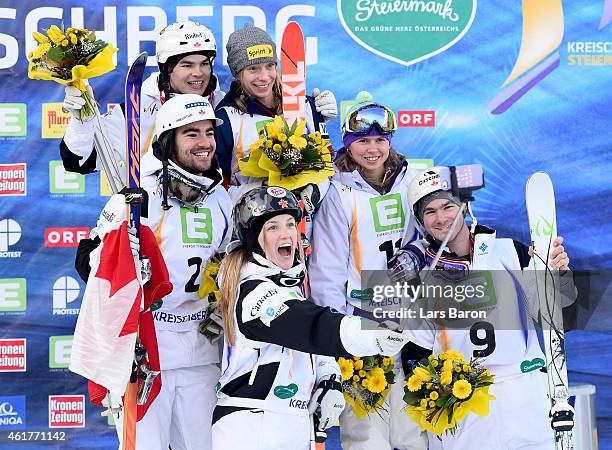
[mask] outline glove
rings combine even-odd
[[[223,320],[219,312],[218,304],[215,301],[214,303],[210,303],[205,313],[205,318],[200,323],[199,328],[199,332],[205,336],[211,344],[214,344],[221,336],[223,332]]]
[[[331,121],[332,119],[336,118],[338,114],[338,110],[336,102],[336,98],[332,92],[328,90],[321,92],[317,87],[313,91],[312,95],[314,98],[316,111],[320,113],[324,118],[325,122]]]
[[[300,189],[299,195],[304,204],[304,208],[307,214],[312,215],[316,210],[321,201],[321,196],[319,188],[316,184],[311,183]]]
[[[130,243],[130,247],[134,258],[139,258],[140,256],[140,243],[138,238],[136,234],[136,228],[128,226],[128,235]]]
[[[87,115],[83,114],[82,109],[86,102],[85,98],[83,98],[83,94],[77,87],[68,85],[65,89],[65,96],[63,104],[63,109],[68,112],[70,112],[73,117],[84,122],[92,119],[94,115],[93,112]],[[90,85],[87,85],[87,91],[93,103],[94,100],[93,91]]]
[[[308,410],[311,415],[319,414],[318,430],[323,431],[335,424],[344,408],[346,403],[342,391],[341,383],[335,380],[336,375],[332,374],[329,378],[320,382],[317,389],[313,395],[309,404]]]
[[[113,194],[104,207],[100,215],[96,225],[92,230],[90,234],[91,239],[94,239],[97,235],[102,240],[107,232],[113,229],[127,217],[125,198],[123,194]]]
[[[412,282],[416,281],[416,284],[420,284],[420,280],[419,273],[425,265],[425,260],[421,251],[416,247],[412,245],[409,245],[397,251],[388,262],[388,274],[392,282]]]
[[[403,336],[401,333],[387,329],[373,329],[377,324],[372,321],[353,316],[347,316],[342,319],[340,326],[340,336],[341,342],[347,352],[356,356],[367,356],[379,354],[386,356],[395,356],[409,339]],[[371,329],[365,329],[367,327]]]

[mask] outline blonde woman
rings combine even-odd
[[[312,427],[310,415],[316,413],[320,431],[334,424],[344,406],[340,385],[340,371],[333,357],[354,355],[395,354],[405,341],[401,334],[384,329],[363,331],[361,319],[340,314],[328,308],[317,306],[305,300],[300,291],[305,270],[298,256],[298,240],[297,225],[302,213],[295,195],[281,187],[259,187],[245,194],[234,207],[234,222],[241,245],[226,256],[221,267],[221,310],[224,321],[224,349],[221,378],[217,390],[218,402],[213,414],[213,448],[217,450],[271,449],[269,450],[309,450]]]

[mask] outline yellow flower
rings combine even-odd
[[[448,359],[444,361],[442,368],[443,371],[452,371],[453,369],[453,364],[452,360],[448,360]]]
[[[32,53],[30,59],[35,59],[39,58],[47,53],[51,47],[51,44],[48,42],[40,44]]]
[[[58,45],[63,41],[65,36],[64,36],[61,31],[56,25],[52,25],[47,31],[47,34],[50,39],[54,44]]]
[[[265,140],[262,138],[260,138],[249,146],[249,151],[252,152],[258,149],[260,149],[263,144]]]
[[[279,144],[274,144],[272,148],[275,152],[280,153],[280,152],[282,149],[281,145]]]
[[[406,386],[407,386],[409,391],[411,392],[415,392],[421,389],[422,385],[422,381],[418,376],[414,375],[411,375],[406,382]]]
[[[384,372],[381,368],[374,368],[369,372],[368,377],[368,390],[374,393],[380,393],[386,388],[387,384]]]
[[[366,371],[364,370],[359,370],[359,372],[358,372],[360,377],[365,377],[366,375]]]
[[[288,140],[289,142],[294,148],[301,149],[305,148],[307,144],[307,141],[303,137],[295,135],[291,135]]]
[[[289,146],[288,142],[286,141],[287,140],[283,141],[281,145],[282,145],[283,148],[287,149]]]
[[[427,408],[428,404],[428,400],[426,399],[421,399],[420,404],[421,407],[423,408]]]
[[[433,360],[432,359],[431,364],[434,368],[438,366],[439,364],[438,360]]]
[[[272,148],[273,146],[273,141],[271,140],[266,140],[265,142],[265,146],[268,148]]]
[[[345,380],[349,380],[353,375],[354,371],[353,366],[353,362],[350,360],[343,358],[339,358],[338,363],[340,367],[341,371],[342,379]]]
[[[72,44],[76,44],[77,42],[77,36],[74,34],[72,33],[67,36],[69,37]]]
[[[356,370],[359,370],[363,369],[363,360],[357,360],[359,361],[355,361],[354,366]]]
[[[368,388],[368,379],[364,378],[361,382],[363,387]]]
[[[430,361],[433,361],[431,360],[435,359],[435,357],[432,353],[431,355],[429,355],[427,359]]]
[[[426,387],[427,389],[431,389],[433,385],[432,383],[426,383]]]
[[[302,136],[304,132],[306,124],[306,120],[304,119],[298,123],[298,124],[294,133],[295,136]]]
[[[283,143],[287,140],[287,136],[283,133],[282,132],[278,134],[277,139],[282,143]]]
[[[470,372],[471,370],[471,366],[468,364],[463,364],[462,368],[464,372]]]
[[[37,42],[41,44],[46,43],[50,42],[49,41],[47,37],[41,33],[36,31],[32,33],[34,38]]]
[[[472,387],[468,380],[459,380],[454,383],[452,391],[453,395],[459,399],[465,399],[470,395],[472,391]]]
[[[360,379],[361,378],[357,375],[353,375],[352,379],[353,379],[354,382],[358,382]]]
[[[426,382],[430,381],[432,378],[429,372],[423,368],[421,367],[416,367],[413,371],[413,373],[421,379],[421,381]]]
[[[435,407],[436,404],[435,401],[429,401],[429,407],[431,408]]]
[[[440,378],[440,383],[443,385],[448,385],[452,383],[452,372],[448,371],[443,371]]]
[[[453,350],[448,350],[445,352],[446,358],[447,359],[463,362],[465,361],[465,358],[463,354],[457,351]]]
[[[437,400],[439,397],[439,393],[436,391],[432,391],[429,395],[430,399],[433,400]]]
[[[61,41],[61,46],[67,47],[66,46],[68,45],[69,41],[65,39]]]
[[[358,356],[353,356],[353,358],[355,361],[359,361],[361,358]]]

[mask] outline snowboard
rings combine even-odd
[[[554,191],[550,177],[545,172],[537,172],[528,179],[526,187],[526,200],[532,245],[534,250],[530,267],[535,270],[535,279],[542,323],[549,391],[549,398],[551,402],[550,418],[555,437],[556,450],[573,450],[573,410],[569,403],[569,390],[564,342],[564,333],[562,311],[559,295],[559,283],[558,270],[548,268],[549,255],[552,251],[552,245],[557,235],[556,213]]]

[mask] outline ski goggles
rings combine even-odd
[[[381,104],[373,103],[360,108],[350,113],[345,120],[344,127],[345,132],[356,134],[367,134],[371,130],[372,126],[377,125],[379,132],[386,134],[390,134],[397,130],[397,124],[394,112]]]
[[[175,167],[169,165],[168,170],[168,187],[169,193],[187,207],[194,207],[201,203],[210,193],[210,187],[199,183],[195,180],[189,178],[182,173]]]

